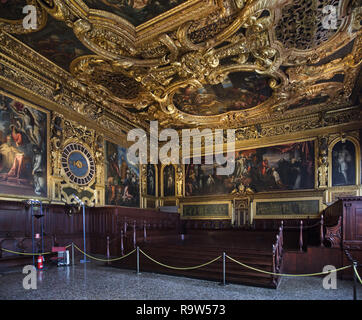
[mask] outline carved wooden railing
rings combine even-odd
[[[326,227],[326,232],[324,238],[326,240],[330,242],[332,248],[339,248],[341,245],[341,236],[342,216],[340,216],[338,220],[338,221],[337,225],[329,227]]]
[[[150,240],[149,232],[152,230],[157,230],[174,229],[174,224],[166,219],[155,219],[155,221],[137,220],[139,221],[134,220],[130,218],[124,217],[123,221],[120,225],[120,242],[120,252],[123,257],[127,249],[136,248],[140,241],[144,243]],[[107,254],[109,251],[109,245],[112,241],[107,240]]]
[[[272,247],[273,249],[273,273],[277,273],[280,272],[282,260],[283,250],[283,240],[284,242],[283,235],[283,221],[281,221],[281,225],[279,228],[278,234],[276,236],[276,240],[275,245],[274,243]],[[273,276],[274,280],[274,281],[278,282],[277,276]]]

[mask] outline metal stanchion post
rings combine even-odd
[[[72,241],[72,264],[74,267],[74,260],[75,262],[74,257],[74,244]]]
[[[299,240],[300,252],[304,251],[303,250],[303,222],[304,221],[300,220],[300,236]]]
[[[76,202],[81,206],[82,206],[82,210],[83,226],[83,243],[84,251],[83,253],[84,259],[79,261],[81,262],[79,263],[86,263],[91,261],[89,260],[87,260],[86,257],[86,230],[85,213],[85,203],[79,199],[79,197],[74,194],[72,194],[73,197]]]
[[[321,221],[320,224],[321,222],[320,233],[320,242],[321,242],[320,246],[323,247],[324,247],[324,229],[323,231],[324,225],[324,218],[322,213],[321,217]]]
[[[140,263],[139,256],[139,248],[137,245],[136,249],[137,257],[137,274],[140,274],[140,268],[139,261]]]
[[[80,201],[81,207],[82,205],[83,219],[83,236],[84,252],[83,256],[84,256],[83,260],[80,260],[81,263],[85,263],[90,262],[86,257],[86,234],[85,217],[85,206],[84,202]]]
[[[222,256],[223,258],[223,281],[224,282],[220,283],[220,285],[225,286],[226,284],[226,255],[224,251]]]
[[[107,236],[107,260],[111,259],[110,258],[110,245],[109,236]],[[110,263],[108,260],[107,262],[108,266]]]
[[[124,253],[124,245],[123,241],[124,233],[122,229],[121,231],[121,254],[123,257]]]
[[[353,261],[353,283],[354,281],[353,286],[353,300],[357,300],[357,278],[355,270],[356,267],[357,269],[357,262],[355,261]]]

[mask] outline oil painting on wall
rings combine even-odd
[[[209,218],[229,218],[230,209],[229,211],[230,205],[227,203],[220,203],[214,204],[182,204],[181,206],[182,218],[196,219]]]
[[[127,159],[127,149],[107,141],[106,146],[106,197],[105,201],[107,205],[113,205],[133,207],[139,207],[140,198],[139,193],[139,167],[131,164]]]
[[[341,186],[352,185],[356,184],[356,152],[354,144],[351,141],[347,140],[343,143],[344,142],[340,141],[335,144],[332,151],[332,186]]]
[[[164,167],[163,174],[164,183],[163,181],[164,196],[166,197],[169,196],[175,196],[175,167],[172,165],[168,165]]]
[[[155,165],[151,164],[148,164],[147,167],[147,194],[152,196],[156,196],[156,172]]]
[[[38,196],[47,197],[47,191],[47,114],[35,108],[4,95],[0,94],[0,194],[4,194],[20,196]]]
[[[256,216],[276,216],[281,215],[286,216],[301,215],[314,216],[319,214],[320,210],[320,200],[304,200],[282,201],[265,201],[255,202],[255,212]]]
[[[190,163],[185,166],[185,188],[187,196],[195,196],[213,194],[226,194],[243,193],[247,192],[251,193],[260,192],[289,190],[314,189],[315,174],[314,141],[301,142],[248,150],[236,151],[235,156],[235,168],[233,174],[229,175],[216,175],[217,165],[199,164]]]

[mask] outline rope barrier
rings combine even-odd
[[[321,224],[321,222],[319,221],[314,224],[309,226],[302,226],[303,231],[304,230],[313,228]],[[283,229],[294,229],[299,230],[300,228],[300,226],[283,226]]]
[[[344,270],[353,266],[354,271],[360,283],[362,284],[361,278],[359,275],[355,266],[351,265],[328,271],[315,273],[305,274],[290,274],[276,273],[267,271],[253,267],[236,260],[228,255],[225,255],[228,259],[244,267],[261,273],[278,276],[301,277],[323,275]],[[210,264],[216,261],[222,257],[221,255],[203,264],[195,266],[189,267],[178,267],[167,265],[156,260],[151,257],[147,254],[141,249],[138,250],[146,257],[155,263],[162,266],[170,269],[179,270],[191,270],[200,268]],[[125,258],[134,253],[137,250],[135,249],[123,256],[117,258],[111,259],[103,259],[91,256],[80,249],[77,245],[73,244],[77,250],[91,259],[104,262],[110,262],[120,260]],[[43,255],[50,254],[53,252],[35,253],[30,253],[18,252],[7,249],[1,248],[1,250],[11,253],[23,255]],[[64,247],[67,248],[71,246],[71,244]]]
[[[354,266],[353,265],[354,271],[355,273],[361,285],[362,285],[362,281],[360,276],[359,275],[356,267]]]
[[[55,252],[51,252],[37,253],[30,253],[18,252],[7,249],[1,248],[1,250],[6,252],[11,253],[22,255],[29,255],[34,256],[41,255],[45,255],[50,254]],[[67,248],[71,246],[71,243],[70,245],[68,245],[64,248]]]
[[[154,259],[147,255],[144,251],[140,249],[140,252],[144,255],[149,259],[157,264],[158,264],[164,267],[177,270],[190,270],[200,268],[204,266],[208,265],[216,261],[221,258],[221,255],[214,259],[210,261],[200,265],[191,267],[176,267],[167,265],[160,262]]]
[[[98,258],[91,256],[83,251],[74,244],[74,247],[79,251],[91,259],[93,259],[99,261],[106,262],[110,262],[123,259],[130,255],[136,251],[136,249],[133,250],[127,254],[123,256],[117,258],[111,259],[104,259]]]
[[[343,267],[333,270],[323,272],[306,274],[298,274],[294,275],[292,274],[288,274],[276,273],[270,272],[256,268],[249,266],[234,259],[227,255],[225,256],[230,259],[232,261],[247,268],[252,269],[252,270],[267,274],[279,276],[292,276],[299,277],[314,276],[328,274],[334,272],[340,271],[351,267],[352,265],[347,266]]]

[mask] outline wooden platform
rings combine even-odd
[[[255,268],[271,272],[273,271],[273,260],[272,245],[275,238],[275,232],[265,232],[230,230],[217,230],[213,231],[195,230],[191,234],[187,234],[183,240],[178,236],[162,241],[144,243],[138,245],[141,249],[152,258],[163,264],[174,267],[189,267],[201,265],[218,257],[222,256],[223,252],[234,259]],[[197,269],[187,270],[178,270],[165,267],[150,260],[141,253],[140,256],[140,270],[143,271],[161,273],[217,281],[221,283],[223,279],[223,267],[222,258],[208,265]],[[226,282],[271,288],[277,288],[279,281],[274,276],[248,269],[226,258]],[[111,266],[136,270],[136,255],[133,255],[123,260],[113,262]]]

